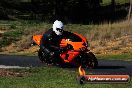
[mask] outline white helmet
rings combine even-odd
[[[58,35],[62,35],[63,31],[63,23],[60,21],[56,20],[53,25],[53,31]]]

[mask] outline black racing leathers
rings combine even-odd
[[[52,30],[54,29],[50,29],[44,33],[41,40],[40,45],[40,49],[43,50],[44,54],[45,52],[47,56],[48,55],[49,58],[53,56],[51,55],[54,55],[55,52],[55,54],[59,54],[65,49],[63,48],[64,49],[60,48],[60,43],[62,38],[65,38],[65,35],[66,37],[69,32],[65,31],[63,31],[63,35],[56,35],[54,31]]]

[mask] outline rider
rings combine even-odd
[[[68,46],[64,48],[60,48],[60,45],[61,39],[68,35],[70,32],[64,31],[64,26],[62,22],[57,20],[56,20],[53,25],[52,28],[45,32],[42,37],[40,44],[40,50],[42,50],[45,54],[44,58],[45,57],[48,57],[50,60],[55,54],[59,54],[68,48],[71,48],[71,46]]]

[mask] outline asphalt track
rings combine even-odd
[[[114,60],[99,60],[99,66],[95,69],[87,69],[87,72],[94,74],[130,74],[128,75],[132,76],[132,61],[128,61]],[[37,56],[20,56],[4,55],[0,55],[0,68],[11,68],[26,67],[40,67],[45,66],[45,64],[40,62]],[[70,69],[74,70],[73,68]]]

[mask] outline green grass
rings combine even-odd
[[[112,55],[97,55],[97,58],[100,59],[113,60],[127,60],[125,61],[130,60],[131,62],[132,58],[132,53],[126,53],[122,54]]]
[[[100,4],[105,5],[109,5],[111,2],[111,0],[102,0],[102,3]]]
[[[16,41],[20,40],[20,38],[22,35],[22,31],[20,30],[16,30],[14,31],[9,31],[4,33],[2,37],[2,40],[0,40],[0,47],[3,47],[12,43]]]
[[[115,0],[116,4],[120,4],[129,3],[131,1],[129,0]]]
[[[80,85],[76,80],[76,78],[78,74],[78,70],[77,68],[72,70],[70,69],[66,69],[66,68],[64,69],[56,67],[45,67],[41,68],[32,68],[28,70],[27,71],[33,74],[27,77],[0,77],[0,88],[131,88],[132,84],[132,80],[130,83],[124,84],[116,84],[118,83],[114,84],[91,84],[87,83],[89,84]]]
[[[0,21],[0,30],[2,30],[7,31],[2,34],[2,38],[0,40],[0,47],[2,47],[6,46],[10,44],[18,41],[22,39],[20,38],[24,35],[26,36],[32,34],[33,36],[34,31],[39,31],[37,30],[43,28],[47,28],[50,26],[47,24],[42,22],[42,23],[34,21],[28,21],[20,20],[16,21]]]
[[[116,5],[117,4],[121,4],[128,3],[131,1],[129,0],[115,0]],[[101,5],[106,6],[106,5],[110,5],[111,1],[112,0],[102,0],[102,1]]]

